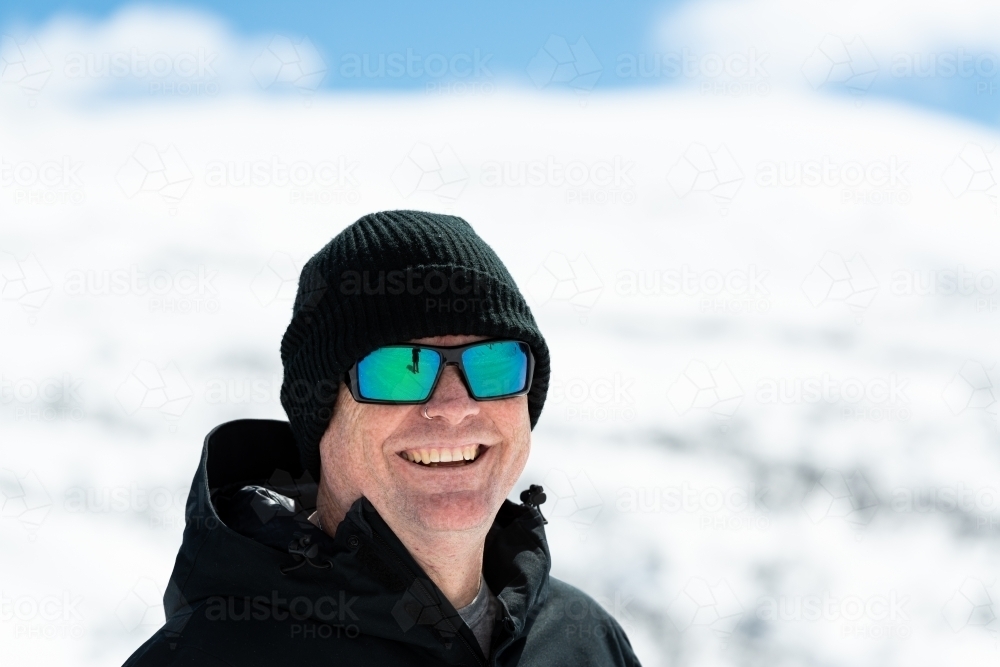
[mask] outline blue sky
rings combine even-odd
[[[571,44],[583,35],[601,63],[612,64],[619,53],[650,47],[650,39],[662,17],[674,3],[642,1],[612,3],[593,0],[477,1],[406,2],[389,0],[358,2],[279,2],[210,0],[201,2],[141,3],[153,7],[195,8],[223,17],[233,30],[243,35],[284,34],[294,38],[310,37],[328,63],[337,63],[345,53],[376,54],[405,53],[408,48],[419,54],[441,53],[448,58],[459,52],[471,54],[477,49],[490,56],[487,64],[494,75],[526,79],[525,66],[551,34],[563,35]],[[44,1],[0,2],[0,25],[30,28],[61,12],[97,20],[106,18],[130,3],[113,0],[58,2]],[[352,79],[327,75],[323,86],[333,88],[420,86],[424,83],[410,78]]]
[[[296,39],[309,36],[329,70],[320,84],[320,90],[422,90],[429,82],[428,76],[349,76],[342,69],[353,54],[368,61],[374,71],[380,58],[409,52],[425,57],[436,53],[447,59],[480,52],[491,82],[510,81],[524,85],[556,89],[561,86],[547,86],[554,74],[543,63],[533,71],[532,60],[553,35],[566,40],[561,46],[573,46],[583,36],[601,72],[565,85],[592,91],[641,86],[701,85],[705,80],[672,76],[618,76],[621,54],[644,54],[650,58],[663,53],[703,47],[698,33],[670,29],[672,20],[693,7],[708,6],[699,0],[613,2],[549,0],[493,2],[474,1],[421,3],[384,0],[365,2],[280,2],[207,0],[200,2],[142,3],[149,7],[193,9],[221,18],[237,36],[265,40],[278,33]],[[848,41],[857,29],[878,61],[879,71],[864,95],[890,99],[995,126],[1000,125],[1000,72],[978,71],[970,76],[894,76],[891,67],[894,48],[879,41],[891,27],[852,19],[839,26],[832,25],[829,16],[818,12],[804,21],[812,29],[807,50],[828,30]],[[0,2],[0,25],[7,31],[30,31],[59,15],[72,15],[98,22],[135,3],[112,0],[56,2],[49,0]],[[962,50],[1000,65],[1000,36],[990,43],[963,44],[964,35],[941,27],[940,34],[923,36],[922,58]],[[752,43],[768,43],[763,31],[795,33],[803,26],[772,7],[779,14],[763,20],[764,28],[747,28]],[[740,51],[739,38],[730,45],[711,34],[732,29],[723,22],[710,23],[701,34],[723,53]],[[766,62],[772,78],[783,54],[771,52]],[[797,50],[790,78],[803,82],[797,70],[804,55]],[[820,92],[847,95],[845,88],[829,84]],[[734,2],[723,10],[754,7],[752,2]],[[448,73],[437,81],[462,80]],[[933,25],[934,12],[922,17]],[[967,23],[974,27],[977,17],[969,15]],[[944,4],[933,11],[948,11]]]

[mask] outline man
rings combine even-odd
[[[290,421],[242,420],[221,425],[208,435],[189,498],[184,538],[164,600],[167,624],[134,654],[126,665],[632,665],[638,664],[623,630],[598,604],[578,590],[549,576],[550,560],[539,505],[545,497],[537,485],[521,494],[521,506],[506,500],[529,458],[531,433],[544,405],[549,377],[549,351],[526,302],[493,250],[461,218],[413,211],[394,211],[367,215],[338,235],[303,267],[291,322],[280,345],[285,374],[280,398]]]

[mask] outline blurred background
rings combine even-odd
[[[341,229],[371,210],[413,208],[460,214],[495,248],[530,301],[553,355],[552,387],[521,484],[543,483],[555,575],[589,592],[623,624],[643,665],[881,665],[996,664],[998,657],[1000,498],[998,124],[1000,113],[1000,6],[983,1],[787,2],[776,0],[603,3],[590,2],[130,3],[104,1],[0,3],[0,507],[0,651],[5,665],[109,665],[122,663],[163,621],[162,597],[182,535],[184,502],[206,432],[221,422],[241,417],[281,418],[279,348],[302,263]]]

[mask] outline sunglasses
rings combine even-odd
[[[486,340],[464,345],[449,347],[413,344],[384,346],[375,350],[353,365],[348,371],[345,380],[355,401],[365,403],[402,404],[419,404],[429,401],[446,365],[451,364],[458,367],[459,375],[471,397],[478,401],[494,400],[527,394],[530,388],[534,369],[534,359],[528,344],[515,340]]]

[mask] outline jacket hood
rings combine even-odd
[[[198,608],[210,613],[213,604],[245,599],[264,600],[263,611],[337,625],[354,632],[419,646],[447,664],[468,664],[470,651],[480,663],[486,662],[471,631],[464,624],[451,604],[420,567],[366,498],[356,500],[332,538],[303,519],[315,508],[316,484],[302,466],[289,423],[270,420],[238,420],[218,426],[207,437],[187,502],[183,540],[164,599],[167,632],[179,637],[187,620]],[[502,605],[504,618],[498,622],[495,639],[507,643],[527,633],[538,607],[548,596],[550,557],[541,514],[535,507],[504,501],[486,540],[483,575]],[[261,522],[257,530],[234,529],[233,508],[227,504],[234,490],[257,487],[273,498],[290,498],[295,505],[271,502],[253,503],[244,507],[239,519]]]

